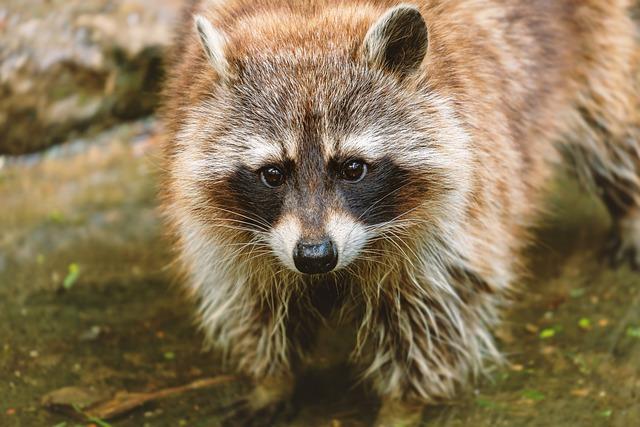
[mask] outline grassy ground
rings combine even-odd
[[[192,323],[192,306],[172,283],[168,250],[160,235],[159,219],[154,209],[154,173],[158,163],[152,122],[119,127],[86,144],[81,141],[52,151],[45,156],[0,161],[0,338],[0,426],[81,426],[69,416],[53,414],[41,408],[41,397],[66,386],[82,387],[98,397],[118,390],[149,391],[183,384],[224,373],[218,355],[202,350],[202,338]],[[424,415],[428,426],[628,426],[640,424],[640,277],[626,268],[611,271],[598,256],[607,231],[607,218],[601,206],[583,194],[572,181],[561,177],[549,199],[553,212],[536,232],[538,242],[530,254],[532,277],[522,283],[522,295],[509,311],[505,325],[496,334],[512,365],[500,369],[450,405],[432,408]],[[364,426],[373,418],[377,402],[364,390],[352,387],[347,366],[324,367],[325,363],[307,375],[296,395],[302,409],[291,425],[300,426]],[[153,402],[108,424],[115,426],[215,426],[221,407],[248,388],[240,381]]]

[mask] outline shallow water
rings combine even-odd
[[[79,141],[38,156],[0,160],[0,415],[0,426],[74,426],[78,423],[67,416],[50,413],[40,406],[41,396],[66,386],[82,386],[101,394],[119,390],[146,391],[175,386],[224,373],[218,355],[202,350],[202,337],[192,323],[192,305],[180,293],[170,270],[171,259],[155,209],[155,174],[159,165],[153,121],[117,127],[92,141]],[[511,364],[499,369],[449,405],[430,408],[425,414],[426,426],[628,426],[640,424],[640,275],[623,268],[613,271],[600,260],[609,220],[600,204],[584,194],[572,180],[560,176],[550,197],[551,212],[535,232],[537,244],[530,250],[531,277],[521,283],[522,294],[509,310],[505,325],[496,334]],[[326,363],[309,373],[296,394],[301,410],[289,426],[363,426],[372,420],[377,402],[362,389],[351,387],[350,374],[345,366],[324,367]],[[109,424],[115,426],[216,426],[220,409],[248,388],[240,381],[151,403]]]

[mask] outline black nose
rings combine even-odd
[[[294,263],[296,267],[300,272],[308,274],[316,274],[327,273],[331,271],[336,267],[338,259],[337,249],[331,240],[328,239],[321,242],[299,242],[294,250],[293,257]]]

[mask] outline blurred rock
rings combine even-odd
[[[0,4],[0,136],[0,154],[21,154],[35,151],[68,139],[71,133],[94,128],[101,129],[120,121],[141,117],[152,112],[158,101],[159,83],[162,77],[162,57],[164,49],[171,41],[172,28],[183,2],[178,0],[6,0]]]

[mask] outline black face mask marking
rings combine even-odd
[[[372,225],[390,221],[411,209],[425,197],[427,189],[422,180],[409,170],[398,165],[389,157],[385,157],[370,165],[367,174],[362,181],[353,183],[340,181],[338,190],[346,210],[355,218],[367,225]]]
[[[268,227],[272,227],[281,215],[287,184],[274,188],[267,187],[262,181],[258,172],[240,167],[228,178],[227,185],[233,200],[233,205],[226,208],[238,213],[241,220],[246,221],[258,230],[265,231]]]
[[[308,151],[301,157],[304,163],[295,168],[291,160],[283,170],[287,176],[286,181],[281,187],[269,188],[262,182],[257,172],[244,168],[238,168],[227,181],[227,186],[233,198],[233,205],[227,208],[252,219],[243,218],[259,230],[263,230],[268,226],[273,226],[285,211],[291,212],[299,218],[307,234],[317,234],[316,238],[324,233],[323,223],[328,205],[346,210],[351,216],[366,225],[374,225],[393,220],[418,205],[427,195],[428,187],[424,180],[415,173],[398,165],[391,158],[386,157],[370,165],[366,176],[359,182],[351,182],[339,179],[339,167],[343,164],[342,160],[331,161],[327,166],[322,161],[319,145],[302,144]]]
[[[233,116],[245,127],[276,143],[283,140],[282,129],[295,131],[296,145],[295,159],[288,160],[286,165],[273,163],[286,174],[286,181],[275,189],[264,185],[257,171],[240,167],[225,181],[227,206],[213,198],[225,208],[255,218],[254,227],[262,230],[274,226],[283,215],[290,213],[300,221],[303,238],[319,238],[324,236],[328,211],[345,212],[365,225],[379,224],[393,219],[413,208],[423,201],[429,187],[424,171],[416,172],[399,165],[389,156],[368,164],[366,175],[360,182],[349,182],[340,178],[340,167],[347,161],[358,157],[326,159],[323,145],[333,143],[324,139],[334,135],[346,135],[371,126],[395,127],[398,121],[409,124],[412,119],[407,111],[397,109],[397,101],[387,86],[379,88],[372,83],[377,77],[366,70],[355,70],[340,71],[349,90],[334,99],[326,94],[320,96],[311,89],[302,96],[291,81],[285,80],[274,86],[265,85],[259,78],[261,74],[241,73],[237,85],[246,89],[236,91],[237,98]],[[265,114],[275,110],[283,113],[266,118]],[[373,92],[372,97],[360,98],[359,94]],[[331,99],[331,105],[317,104]],[[282,144],[282,153],[287,151]]]

